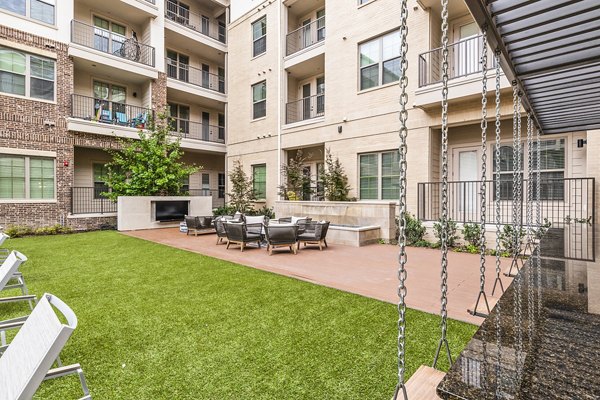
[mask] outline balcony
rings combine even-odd
[[[215,20],[188,10],[190,8],[183,7],[171,1],[167,0],[165,3],[165,18],[169,21],[171,21],[178,25],[192,30],[204,36],[215,40],[224,44],[226,43],[226,26],[225,22]]]
[[[176,79],[176,80],[187,83],[206,89],[225,94],[225,77],[220,76],[198,68],[193,67],[188,64],[184,64],[174,60],[167,58],[165,60],[166,70],[168,78]]]
[[[219,126],[215,126],[177,118],[172,118],[171,131],[174,136],[178,136],[184,139],[198,140],[208,142],[224,144],[225,142],[225,127]]]
[[[286,104],[286,124],[292,124],[304,121],[313,120],[324,116],[325,110],[325,94],[318,94],[301,99],[296,101],[290,102]]]
[[[72,94],[71,118],[79,119],[93,123],[108,125],[113,125],[126,128],[142,129],[145,128],[153,112],[148,108],[121,103],[109,101],[81,95]]]
[[[325,40],[325,18],[324,16],[316,20],[295,30],[287,35],[286,40],[286,57],[299,52]]]
[[[71,41],[72,43],[110,56],[127,62],[138,64],[148,67],[155,68],[155,48],[140,42],[135,38],[129,38],[76,20],[72,20],[71,33]],[[121,66],[121,69],[126,69],[126,67]],[[101,62],[106,63],[106,60]]]

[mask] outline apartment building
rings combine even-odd
[[[78,228],[90,228],[116,223],[116,205],[100,195],[105,190],[106,164],[111,156],[104,150],[118,147],[118,138],[136,138],[138,130],[144,128],[151,116],[166,109],[173,116],[172,133],[181,137],[185,161],[204,167],[183,184],[193,194],[212,195],[214,207],[223,204],[225,195],[225,162],[227,83],[226,79],[228,0],[108,0],[100,2],[91,0],[11,0],[0,3],[0,225],[18,224],[43,225],[62,223]]]
[[[243,11],[232,7],[233,18],[229,27],[230,96],[228,106],[236,115],[228,121],[227,167],[239,160],[253,177],[260,204],[273,205],[278,199],[277,188],[281,181],[280,166],[294,156],[299,148],[309,157],[304,171],[316,180],[327,149],[340,159],[350,179],[351,195],[361,201],[393,201],[398,198],[398,100],[400,2],[392,0],[280,0],[248,3]],[[441,132],[441,5],[435,0],[413,0],[409,2],[408,65],[409,126],[408,143],[408,209],[425,220],[439,219]],[[449,7],[449,124],[450,180],[460,182],[451,184],[452,219],[462,221],[479,221],[476,181],[481,177],[481,63],[482,36],[463,1],[451,1]],[[575,186],[591,192],[591,184],[586,182],[586,132],[545,136],[542,145],[542,177],[558,179],[542,189],[542,196],[550,205],[583,195]],[[501,164],[507,179],[512,179],[512,86],[502,74],[501,87],[502,139]],[[488,114],[489,118],[487,157],[488,179],[492,180],[495,105],[493,52],[488,51]],[[527,166],[527,146],[523,144],[523,167]],[[318,200],[314,194],[306,193],[304,200]],[[561,179],[574,179],[572,186]],[[513,192],[508,186],[501,193]],[[526,122],[523,118],[523,141]]]

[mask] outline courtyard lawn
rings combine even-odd
[[[23,252],[30,260],[21,268],[31,292],[38,295],[48,292],[57,295],[74,309],[80,324],[60,357],[64,363],[81,363],[94,399],[362,399],[390,399],[396,382],[396,309],[394,305],[137,239],[109,231],[8,240],[7,247]],[[420,364],[431,364],[439,334],[439,316],[408,310],[408,375],[412,374]],[[80,395],[77,377],[70,377],[44,383],[35,398],[41,399],[72,399]],[[450,320],[449,338],[453,353],[457,355],[474,333],[475,326]],[[0,320],[27,311],[27,305],[0,307]]]

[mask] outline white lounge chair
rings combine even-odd
[[[8,249],[2,247],[5,241],[11,237],[6,234],[1,232],[0,233],[0,262],[6,259],[8,256],[10,252]]]
[[[80,400],[92,399],[80,364],[75,364],[51,369],[54,362],[58,357],[62,349],[77,326],[77,318],[73,311],[60,299],[50,294],[44,294],[26,321],[21,323],[22,327],[9,345],[0,347],[2,354],[0,358],[0,400],[24,400],[31,399],[43,381],[74,374],[78,374],[84,395]],[[67,324],[62,324],[54,311],[53,306],[67,319]]]
[[[21,289],[22,296],[0,297],[0,304],[21,301],[28,301],[32,311],[33,309],[36,298],[34,295],[29,295],[23,277],[18,271],[20,265],[27,261],[27,257],[17,251],[12,251],[0,266],[0,291],[12,289]],[[12,278],[17,279],[17,283],[13,284],[9,284],[9,282]]]

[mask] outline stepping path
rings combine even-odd
[[[271,257],[265,249],[247,248],[242,253],[236,245],[226,249],[226,244],[216,245],[216,235],[186,236],[176,228],[129,231],[127,235],[237,263],[247,266],[287,276],[392,303],[397,303],[397,280],[398,246],[377,244],[361,247],[353,247],[341,245],[331,245],[322,252],[316,247],[302,247],[296,256],[285,250],[275,251]],[[441,254],[439,250],[408,247],[407,280],[408,295],[406,299],[408,307],[433,314],[440,314],[440,264]],[[450,252],[448,270],[448,314],[450,318],[479,325],[484,319],[469,314],[466,310],[473,307],[479,291],[479,255]],[[487,257],[486,292],[489,296],[495,277],[495,257]],[[504,287],[508,287],[511,279],[502,275]],[[510,264],[510,259],[503,259],[503,268]],[[491,308],[495,301],[490,301]]]

